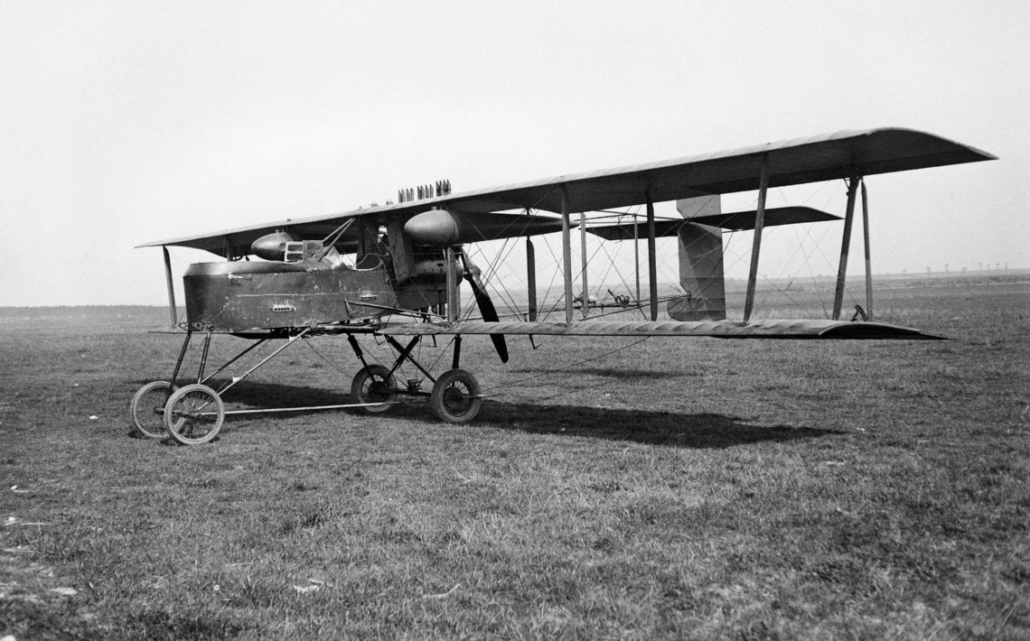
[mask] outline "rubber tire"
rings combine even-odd
[[[181,388],[171,396],[165,409],[165,426],[170,436],[182,445],[195,445],[209,442],[216,437],[224,421],[225,415],[224,405],[218,393],[208,386],[200,384],[191,384]],[[207,430],[198,436],[194,436],[196,425],[206,426]],[[191,419],[184,415],[204,410],[205,416],[197,416]]]
[[[387,367],[377,364],[371,364],[359,370],[352,381],[351,393],[356,403],[384,403],[381,405],[361,407],[364,412],[371,414],[383,413],[391,409],[396,395],[395,380]],[[368,389],[364,388],[367,382],[369,385]]]
[[[480,389],[477,379],[470,373],[461,369],[451,369],[438,378],[433,387],[430,400],[432,411],[440,419],[446,422],[457,424],[468,423],[475,418],[481,407]]]
[[[164,438],[167,434],[164,422],[163,413],[168,400],[178,388],[173,384],[167,381],[153,381],[141,387],[132,398],[130,405],[130,411],[134,428],[141,435],[148,438]]]

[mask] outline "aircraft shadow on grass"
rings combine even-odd
[[[613,378],[623,380],[676,378],[691,375],[681,371],[662,371],[643,369],[621,369],[597,367],[593,368],[577,368],[569,370],[570,374],[578,376],[597,376]],[[524,369],[513,370],[513,374],[537,374],[543,376],[554,376],[555,370],[549,369]]]
[[[535,434],[549,434],[685,448],[716,449],[761,442],[783,442],[820,437],[839,433],[832,430],[784,425],[766,426],[754,424],[753,419],[708,412],[690,413],[567,405],[558,406],[521,403],[489,402],[484,405],[477,424]]]
[[[536,404],[523,402],[506,402],[486,399],[475,425],[534,434],[545,434],[694,449],[717,449],[762,442],[787,442],[840,434],[834,430],[786,425],[756,425],[755,419],[708,412],[682,413],[631,408],[610,408],[593,406]],[[243,381],[226,394],[225,402],[236,408],[267,409],[289,407],[310,407],[351,403],[349,391],[260,382]],[[427,419],[425,405],[418,402],[403,402],[382,417],[423,422]],[[243,423],[258,416],[274,417],[324,413],[320,411],[292,411],[287,414],[245,415],[226,416],[226,423]],[[360,410],[351,410],[346,416],[364,419]]]

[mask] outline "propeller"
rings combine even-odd
[[[490,297],[480,277],[481,271],[471,260],[462,249],[455,249],[461,258],[463,265],[463,276],[470,283],[476,302],[484,321],[489,322],[499,322],[499,317]],[[504,335],[498,334],[489,334],[502,363],[508,362],[508,352]]]

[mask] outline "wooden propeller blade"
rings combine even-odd
[[[462,250],[461,254],[464,267],[464,276],[469,282],[478,307],[485,322],[499,322],[499,316],[494,305],[479,276],[480,271],[472,262]],[[509,358],[506,342],[503,335],[491,335],[490,337],[502,363],[507,363]]]

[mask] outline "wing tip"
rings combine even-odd
[[[882,323],[866,322],[842,322],[830,326],[818,333],[819,338],[842,340],[926,340],[938,341],[951,340],[947,337],[928,333],[912,328]]]

